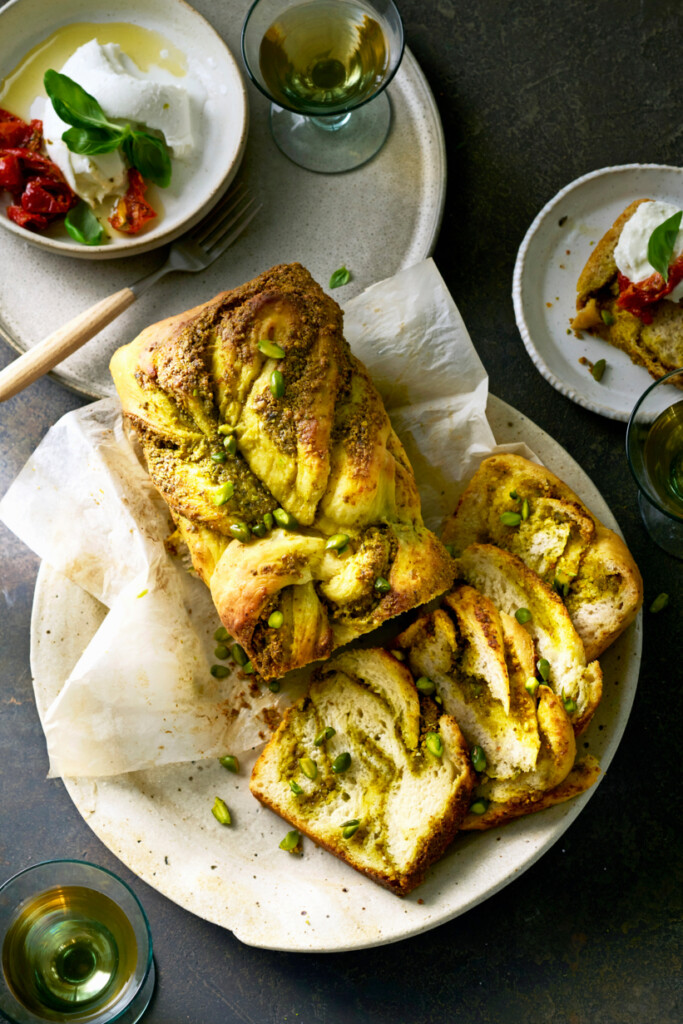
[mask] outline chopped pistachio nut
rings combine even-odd
[[[536,664],[537,670],[541,678],[545,682],[549,681],[550,676],[550,665],[548,659],[542,658],[538,659]]]
[[[344,533],[338,533],[331,536],[326,543],[325,548],[327,550],[336,550],[339,554],[346,549],[350,539],[348,535]]]
[[[282,373],[278,370],[274,370],[270,376],[270,389],[274,398],[278,399],[283,397],[285,392],[285,385]]]
[[[212,498],[214,506],[220,506],[224,504],[232,498],[234,491],[234,484],[230,481],[226,481],[215,490]]]
[[[257,342],[257,347],[261,353],[271,358],[282,359],[285,355],[285,351],[277,344],[266,339],[262,339]]]
[[[351,819],[341,826],[343,838],[347,839],[352,837],[355,833],[360,825],[360,819]]]
[[[236,643],[231,646],[231,654],[233,659],[240,667],[244,667],[247,663],[249,659],[246,653],[240,644]]]
[[[403,650],[395,649],[390,652],[394,657],[397,661],[404,662],[406,656]]]
[[[263,515],[263,522],[267,530],[272,530],[274,525],[274,516],[269,512]]]
[[[525,687],[528,693],[533,696],[536,692],[540,684],[538,679],[534,677],[530,677],[526,680]]]
[[[276,680],[272,680],[269,684],[269,690],[273,693],[277,693],[281,690],[281,685],[280,681]]]
[[[522,518],[520,514],[514,512],[506,511],[500,515],[500,520],[502,524],[511,527],[518,526],[521,522]]]
[[[282,528],[288,530],[295,530],[299,524],[297,518],[282,508],[278,508],[273,511],[272,515],[275,521]]]
[[[224,442],[224,448],[227,453],[232,456],[236,455],[237,449],[237,444],[236,440],[234,436],[227,436]]]
[[[216,678],[226,678],[230,674],[230,670],[227,666],[215,664],[210,667],[211,674]]]
[[[232,434],[234,428],[224,424],[218,427],[218,433],[222,435],[228,435]]]
[[[571,714],[577,710],[577,703],[573,699],[569,698],[565,698],[563,701],[564,707],[567,713]]]
[[[251,528],[252,532],[256,537],[261,538],[265,537],[267,533],[267,530],[264,523],[256,522],[258,523],[253,524]]]
[[[242,543],[246,543],[250,540],[251,532],[249,526],[243,522],[239,522],[235,523],[232,523],[229,528],[231,535]]]
[[[601,317],[604,323],[609,326],[613,325],[616,321],[616,319],[612,312],[604,308],[601,312]]]
[[[528,520],[530,512],[529,503],[526,498],[523,500],[521,512],[522,520]]]
[[[232,821],[229,810],[225,802],[220,797],[216,796],[214,802],[212,809],[212,813],[218,822],[223,825],[231,825]]]
[[[521,624],[524,624],[530,621],[532,617],[531,612],[526,608],[520,608],[516,610],[515,615],[516,620]]]
[[[284,622],[284,616],[283,612],[279,610],[274,610],[270,615],[268,619],[268,627],[275,629],[280,629]]]
[[[256,671],[250,659],[243,667],[244,674],[252,674]]]
[[[304,775],[311,780],[314,780],[317,776],[317,764],[310,757],[304,757],[299,760],[300,767]]]
[[[591,369],[591,373],[596,382],[600,382],[604,374],[606,367],[606,363],[605,359],[600,359],[595,363]]]
[[[218,759],[220,764],[225,768],[233,773],[237,773],[239,770],[238,758],[233,755],[226,755]]]
[[[485,813],[489,805],[489,800],[483,797],[480,797],[471,804],[469,809],[473,814],[481,815]]]
[[[227,456],[223,450],[218,452],[213,452],[210,457],[213,462],[218,463],[225,463]]]
[[[230,636],[227,630],[224,626],[220,626],[214,633],[214,640],[218,642],[223,642],[229,640]]]
[[[476,744],[471,751],[471,762],[474,769],[479,773],[484,772],[487,766],[487,760],[483,748]]]
[[[664,609],[669,603],[669,595],[666,593],[660,593],[654,600],[648,609],[652,613],[657,613]]]
[[[377,577],[374,584],[374,589],[381,593],[387,593],[391,591],[391,584],[386,578],[382,577]]]
[[[425,739],[427,748],[434,756],[440,758],[443,756],[444,750],[443,740],[438,732],[428,732]]]
[[[225,660],[231,655],[227,646],[223,644],[218,644],[214,650],[214,655],[217,659],[221,660]]]
[[[333,727],[328,726],[324,728],[319,732],[315,738],[314,743],[315,746],[320,746],[328,739],[335,735],[336,731]]]
[[[290,853],[295,852],[300,845],[301,841],[301,836],[298,830],[292,830],[287,833],[280,843],[279,848]]]
[[[302,787],[293,779],[289,783],[290,791],[296,795],[302,795],[303,791]]]
[[[513,490],[509,492],[509,497],[514,500],[518,500],[519,496],[517,490]]]
[[[415,684],[418,691],[426,695],[432,695],[435,691],[436,687],[434,682],[426,676],[422,676],[417,679]]]
[[[351,763],[351,756],[349,752],[343,752],[335,758],[332,764],[332,771],[337,774],[347,771]]]

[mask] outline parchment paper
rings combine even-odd
[[[0,503],[0,519],[42,558],[110,609],[58,696],[43,716],[52,776],[102,776],[250,750],[267,737],[274,710],[298,697],[310,672],[289,673],[277,695],[229,662],[231,675],[218,681],[210,674],[218,619],[207,589],[177,557],[170,557],[163,544],[171,529],[168,509],[153,487],[124,435],[117,399],[106,399],[66,415],[50,430]],[[485,416],[488,380],[458,311],[432,260],[427,260],[369,288],[345,308],[345,334],[355,354],[368,366],[415,471],[427,526],[438,532],[445,516],[453,510],[460,491],[483,457],[498,449]],[[523,444],[513,449],[531,456]]]

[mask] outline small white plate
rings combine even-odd
[[[247,789],[254,756],[240,759],[240,774],[232,776],[214,760],[169,766],[112,777],[63,779],[65,786],[79,812],[103,843],[145,882],[196,915],[228,929],[248,945],[294,952],[340,952],[382,945],[422,933],[460,915],[508,885],[548,850],[585,808],[596,787],[567,802],[483,833],[462,833],[413,894],[401,900],[307,840],[304,858],[291,858],[277,848],[289,826],[257,802]],[[43,563],[36,582],[31,629],[31,664],[38,712],[43,717],[107,612],[92,596]],[[625,729],[636,690],[642,648],[642,614],[600,659],[603,675],[603,699],[581,742],[581,752],[595,755],[606,773]],[[486,414],[499,444],[523,441],[578,494],[607,526],[619,530],[612,513],[588,476],[558,443],[521,413],[490,395]],[[217,793],[227,800],[236,826],[230,830],[217,828],[209,810]]]
[[[564,188],[541,210],[529,228],[518,253],[513,278],[513,298],[517,324],[530,357],[541,374],[562,394],[594,412],[616,420],[627,421],[638,398],[653,381],[647,370],[632,363],[627,354],[584,332],[581,339],[576,338],[569,324],[575,312],[577,280],[593,248],[622,211],[636,198],[658,199],[680,206],[683,202],[683,168],[652,164],[631,164],[600,169],[580,177]],[[583,356],[593,363],[602,358],[606,360],[606,370],[600,382],[594,380],[587,366],[578,362]]]
[[[183,0],[109,0],[106,4],[91,0],[13,0],[0,11],[0,68],[4,74],[15,68],[30,50],[65,25],[73,23],[127,23],[155,31],[180,50],[185,56],[189,73],[198,78],[206,94],[206,102],[195,126],[201,141],[197,153],[187,160],[173,160],[173,179],[168,188],[159,191],[164,212],[138,236],[119,236],[102,246],[86,246],[72,240],[61,222],[56,222],[44,233],[23,229],[9,220],[5,212],[9,194],[0,191],[0,225],[23,241],[53,252],[89,260],[108,260],[147,252],[169,242],[196,224],[224,193],[238,170],[246,146],[248,115],[246,89],[237,63],[223,40],[206,20]]]

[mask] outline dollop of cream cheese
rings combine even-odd
[[[183,159],[191,154],[195,145],[192,131],[190,98],[183,87],[164,80],[169,75],[156,67],[143,74],[117,43],[100,45],[95,39],[77,49],[59,71],[74,81],[97,100],[108,119],[161,132],[174,158]],[[91,205],[103,202],[108,196],[120,195],[127,190],[127,167],[119,151],[105,154],[83,155],[70,152],[60,136],[71,126],[60,120],[48,98],[43,115],[44,136],[49,157],[60,167],[73,190]]]
[[[648,243],[653,231],[662,223],[681,210],[677,206],[656,200],[641,203],[623,228],[614,252],[617,269],[632,282],[639,283],[650,277],[656,271],[647,258]],[[675,261],[683,250],[683,225],[677,235],[671,260]],[[664,298],[678,303],[683,297],[683,280]]]

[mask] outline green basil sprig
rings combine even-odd
[[[647,258],[652,267],[661,274],[665,283],[668,283],[669,267],[683,216],[683,211],[679,211],[655,228],[650,237],[648,243]]]
[[[130,164],[138,170],[144,178],[162,187],[170,185],[172,170],[168,149],[164,141],[145,131],[136,129],[129,124],[122,126],[113,123],[108,120],[96,99],[70,78],[51,69],[45,72],[44,85],[47,93],[58,116],[72,127],[63,133],[62,138],[70,150],[79,154],[92,155],[122,149]]]
[[[67,231],[74,240],[84,245],[101,245],[105,239],[105,231],[86,202],[82,201],[67,213],[64,223]]]
[[[329,283],[329,288],[334,288],[346,285],[351,280],[351,275],[348,269],[343,265],[332,274]]]

